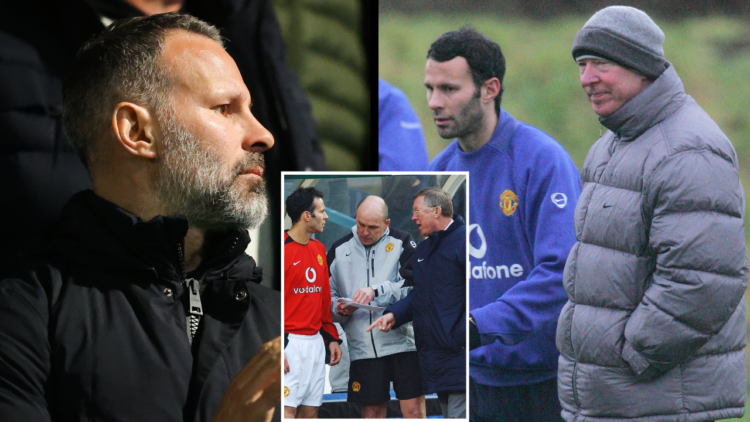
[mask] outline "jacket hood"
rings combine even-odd
[[[621,141],[630,141],[638,137],[649,128],[657,124],[672,114],[685,102],[687,97],[682,82],[671,63],[668,68],[649,86],[626,103],[612,115],[605,117],[599,117],[600,123],[615,134]]]
[[[73,195],[63,209],[60,220],[45,238],[45,251],[57,253],[72,261],[84,263],[88,266],[148,270],[156,271],[160,276],[175,279],[183,279],[184,263],[182,252],[188,228],[187,220],[184,215],[166,216],[157,216],[146,222],[131,213],[100,197],[89,189]],[[206,238],[204,247],[208,252],[196,272],[203,273],[208,269],[217,270],[227,270],[235,260],[243,256],[250,239],[246,230],[231,229]],[[245,277],[254,278],[255,270],[251,267]],[[249,259],[254,268],[254,260]]]

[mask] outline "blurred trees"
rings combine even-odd
[[[518,16],[536,19],[544,19],[566,14],[592,14],[596,11],[609,5],[624,4],[646,10],[662,19],[675,19],[713,14],[750,17],[750,1],[746,0],[630,0],[626,1],[606,0],[449,0],[379,0],[379,10],[387,12],[396,11],[406,13],[421,13],[425,11],[431,11],[445,13],[452,13],[457,12],[491,14],[510,16]]]

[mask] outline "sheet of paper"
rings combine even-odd
[[[348,306],[364,309],[370,311],[376,312],[385,310],[384,307],[373,306],[369,305],[361,304],[354,302],[350,299],[346,298],[336,298],[337,302],[346,305],[343,307],[350,307]]]

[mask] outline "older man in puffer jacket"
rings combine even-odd
[[[592,146],[582,169],[583,190],[575,214],[576,243],[565,266],[564,283],[569,299],[561,314],[557,331],[557,346],[560,351],[558,382],[563,417],[568,421],[709,421],[743,416],[746,397],[746,370],[744,350],[747,335],[743,294],[747,286],[748,266],[744,234],[744,194],[738,175],[738,159],[730,141],[700,106],[687,94],[673,66],[664,59],[662,30],[643,12],[632,7],[612,6],[598,11],[576,35],[572,53],[580,68],[581,84],[602,125],[609,130]]]

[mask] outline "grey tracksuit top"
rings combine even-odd
[[[336,309],[335,297],[352,298],[357,289],[364,287],[372,287],[376,295],[370,305],[386,307],[407,296],[413,288],[412,257],[417,246],[409,233],[396,229],[386,228],[382,237],[368,249],[362,244],[357,235],[357,228],[353,225],[351,233],[334,243],[329,250],[327,257],[329,267],[332,302],[332,317],[334,322],[340,323],[345,332],[351,361],[377,358],[397,353],[416,351],[412,322],[387,332],[382,332],[376,328],[366,333],[366,329],[383,313],[357,310],[350,316],[339,314]]]

